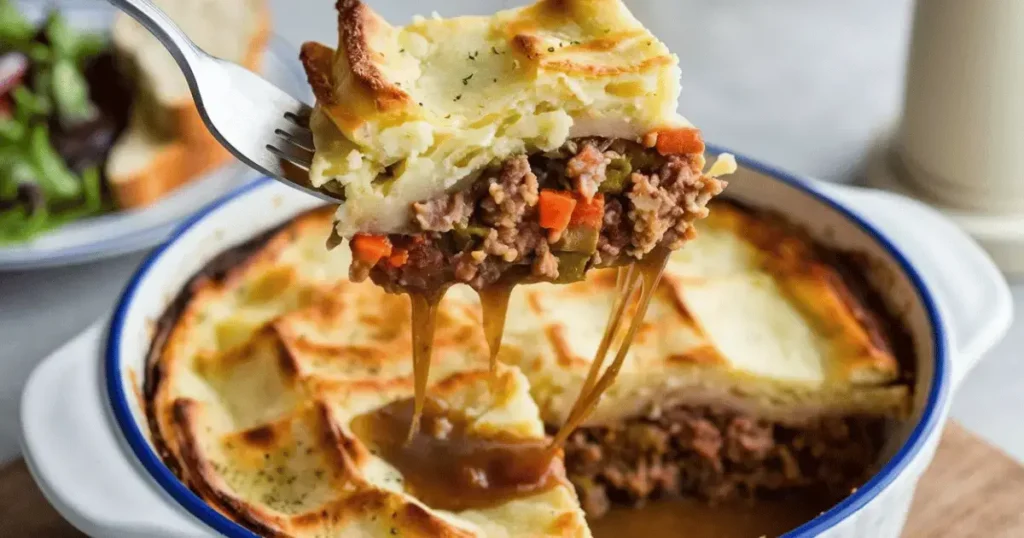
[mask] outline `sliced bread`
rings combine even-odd
[[[146,206],[182,185],[229,161],[232,156],[213,137],[204,125],[192,99],[185,79],[176,63],[156,38],[127,15],[120,13],[113,24],[112,41],[122,69],[135,83],[136,92],[129,126],[115,145],[106,164],[106,174],[112,195],[119,207],[127,209]],[[155,4],[166,12],[198,46],[213,55],[255,70],[260,66],[270,33],[270,16],[265,0],[156,0]]]

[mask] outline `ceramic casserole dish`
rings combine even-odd
[[[200,211],[144,262],[127,285],[110,319],[98,323],[41,364],[26,385],[21,410],[23,450],[31,472],[50,502],[76,527],[94,536],[255,536],[213,509],[176,478],[152,448],[140,390],[154,323],[192,275],[219,253],[281,223],[320,202],[266,178],[241,189]],[[1005,280],[982,250],[948,220],[920,203],[891,194],[800,179],[742,157],[740,171],[731,178],[726,197],[755,208],[782,213],[821,242],[837,249],[862,253],[872,261],[869,281],[886,296],[912,336],[916,369],[913,415],[891,434],[876,475],[841,502],[786,536],[899,536],[919,477],[933,457],[956,387],[975,362],[1003,336],[1012,318],[1011,296]]]

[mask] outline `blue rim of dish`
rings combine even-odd
[[[942,405],[948,396],[949,366],[944,329],[933,297],[919,274],[900,251],[876,229],[853,212],[822,194],[798,177],[755,160],[737,155],[737,161],[744,167],[763,174],[808,194],[854,223],[887,251],[909,278],[926,311],[931,326],[935,361],[934,373],[922,416],[904,444],[876,474],[855,492],[822,514],[785,534],[783,538],[799,538],[816,536],[834,527],[856,513],[894,481],[924,446],[926,438],[938,425]],[[149,444],[146,436],[133,417],[120,370],[121,361],[119,345],[128,309],[141,282],[151,268],[178,239],[223,205],[274,180],[264,177],[245,185],[202,209],[177,228],[168,240],[149,255],[132,277],[118,301],[109,329],[104,363],[106,388],[112,413],[129,447],[154,480],[191,514],[213,529],[231,538],[257,538],[254,533],[215,510],[178,479],[165,465]],[[711,153],[726,152],[723,148],[708,146]]]
[[[181,230],[178,226],[182,219],[172,219],[168,221],[159,223],[116,237],[57,250],[51,255],[41,259],[31,257],[0,264],[0,271],[53,267],[77,261],[88,262],[144,249],[161,243],[166,240],[175,238]],[[294,47],[282,37],[272,33],[267,49],[296,82],[296,89],[302,88],[305,76],[300,64],[288,59],[294,52]],[[249,169],[236,160],[232,160],[226,166],[210,172],[210,174],[224,173],[233,166],[238,169],[232,174],[235,181],[245,178]],[[124,212],[110,212],[98,217],[123,215]],[[237,189],[223,196],[232,197],[237,194]],[[85,9],[85,5],[72,7],[72,9]],[[258,182],[259,175],[247,181]]]

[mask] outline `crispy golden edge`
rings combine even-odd
[[[321,426],[326,453],[335,459],[334,468],[341,470],[344,476],[354,481],[358,489],[350,495],[304,513],[280,517],[262,506],[242,500],[226,487],[201,447],[200,437],[203,431],[200,419],[202,403],[183,398],[173,401],[172,419],[180,451],[180,462],[188,483],[204,500],[217,510],[263,536],[282,537],[290,536],[296,527],[314,527],[325,520],[334,519],[342,520],[365,512],[367,508],[387,504],[394,515],[395,526],[415,536],[434,536],[448,538],[468,538],[475,535],[454,526],[420,506],[374,486],[364,487],[359,472],[359,461],[368,457],[365,447],[345,434],[331,415],[329,408],[322,401],[314,400],[315,412]],[[432,390],[442,394],[456,393],[465,384],[479,383],[490,378],[488,372],[481,370],[453,374],[436,384]],[[271,423],[237,433],[255,446],[273,441],[275,423]],[[365,386],[360,382],[348,383],[348,389],[358,386],[367,391],[380,389],[368,379]],[[563,468],[560,471],[562,486],[571,487]],[[559,520],[554,523],[555,527],[563,527],[567,522]],[[405,387],[411,388],[411,379],[405,379]]]
[[[218,478],[217,474],[203,454],[192,428],[198,428],[199,402],[186,399],[177,399],[172,406],[173,423],[177,426],[176,431],[180,453],[180,463],[187,477],[188,483],[208,504],[223,514],[244,524],[262,536],[273,538],[288,536],[281,528],[281,520],[255,507],[215,484]]]
[[[274,537],[287,537],[295,527],[315,527],[324,521],[334,519],[342,521],[369,509],[390,503],[393,510],[395,526],[414,535],[453,538],[470,538],[472,534],[456,528],[423,508],[376,487],[361,488],[346,497],[304,513],[281,517],[262,507],[239,498],[223,485],[221,479],[203,452],[199,440],[201,403],[186,399],[181,399],[174,402],[174,418],[182,451],[182,461],[189,477],[189,483],[211,506],[263,536]],[[314,405],[319,422],[324,428],[323,443],[332,449],[326,452],[335,459],[335,468],[342,469],[344,475],[358,481],[358,468],[349,451],[358,456],[366,450],[344,434],[332,418],[326,405],[318,401]]]
[[[844,376],[849,377],[854,369],[872,366],[882,369],[891,369],[898,375],[898,361],[883,327],[879,314],[868,309],[857,297],[837,268],[821,258],[820,249],[804,230],[794,228],[779,215],[765,212],[755,212],[727,203],[715,207],[716,215],[729,218],[732,227],[756,247],[764,270],[773,276],[787,294],[791,295],[799,307],[816,322],[826,321],[839,324],[840,328],[837,332],[848,335],[863,347],[867,359],[845,366]],[[803,293],[807,279],[817,282],[826,293],[809,299]],[[837,318],[827,317],[829,306],[846,315]]]
[[[336,92],[339,82],[334,75],[335,62],[343,62],[339,69],[348,73],[358,89],[362,90],[373,103],[378,112],[393,112],[414,104],[412,97],[387,77],[378,66],[379,53],[374,50],[371,38],[391,25],[361,0],[338,0],[335,5],[338,15],[338,52],[321,43],[307,42],[302,46],[300,57],[310,83],[318,102],[328,108],[331,115],[339,119],[348,117],[352,113],[339,109]],[[546,58],[546,52],[535,32],[543,21],[586,16],[592,12],[601,10],[604,5],[618,4],[619,0],[543,0],[522,10],[521,16],[507,24],[507,39],[514,51],[530,62],[550,70],[583,77],[605,77],[642,72],[672,63],[672,55],[666,54],[652,57],[631,65],[617,66],[591,65],[570,60]],[[567,47],[573,49],[600,51],[614,47],[620,40],[634,37],[641,29],[632,29]]]
[[[336,104],[333,90],[334,86],[332,70],[332,65],[334,50],[327,46],[317,42],[305,42],[300,49],[300,60],[307,74],[307,80],[311,87],[315,97],[318,102],[327,106]]]
[[[403,91],[387,79],[375,62],[375,53],[370,42],[370,36],[389,24],[360,0],[339,0],[336,4],[338,15],[339,43],[351,73],[360,86],[372,95],[379,110],[387,110],[399,108],[411,102],[410,97]]]
[[[193,279],[182,292],[189,295],[188,299],[162,344],[162,348],[154,355],[155,359],[147,367],[147,378],[155,378],[155,383],[147,395],[148,400],[147,411],[157,448],[163,459],[173,467],[180,464],[182,459],[178,439],[173,426],[173,403],[170,393],[172,386],[170,382],[185,361],[180,358],[180,349],[186,346],[189,334],[196,322],[196,315],[206,303],[236,287],[255,268],[271,262],[278,257],[294,238],[314,227],[325,226],[331,221],[333,210],[329,207],[324,207],[296,216],[276,231],[251,255],[229,270],[219,282],[204,276]]]

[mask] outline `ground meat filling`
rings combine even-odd
[[[885,419],[880,417],[827,417],[799,427],[769,423],[724,410],[682,407],[660,413],[655,417],[633,419],[613,426],[581,428],[570,437],[565,447],[566,470],[577,491],[584,509],[592,518],[602,515],[614,504],[634,506],[653,498],[679,496],[699,497],[714,502],[724,502],[810,493],[840,498],[862,483],[871,473],[884,439]]]
[[[699,155],[661,155],[655,150],[630,141],[592,138],[570,141],[556,151],[531,156],[519,155],[487,169],[471,188],[412,205],[412,227],[422,233],[388,236],[393,247],[409,254],[406,262],[397,266],[386,258],[371,265],[354,261],[349,272],[355,282],[370,277],[377,284],[393,292],[429,292],[460,281],[480,290],[513,271],[518,279],[576,281],[588,268],[616,265],[643,257],[659,244],[674,249],[693,236],[692,222],[706,215],[705,204],[723,189],[724,183],[702,174]],[[539,193],[543,190],[569,191],[590,201],[599,196],[604,202],[604,214],[597,240],[588,251],[565,251],[558,235],[541,227],[538,214]],[[569,271],[562,261],[573,261]]]

